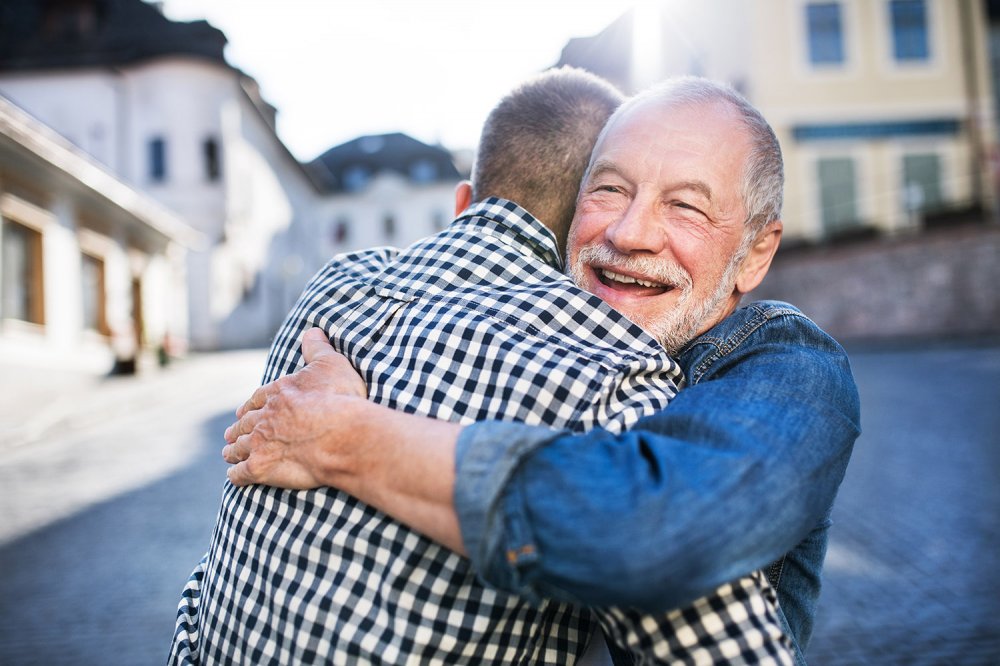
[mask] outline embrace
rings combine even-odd
[[[767,274],[782,234],[783,161],[775,133],[757,110],[729,86],[694,77],[673,78],[626,100],[605,81],[565,67],[531,78],[502,98],[484,125],[471,180],[456,188],[456,219],[444,230],[405,249],[378,248],[335,257],[313,278],[279,330],[269,354],[263,384],[238,411],[222,454],[231,466],[212,542],[182,593],[170,657],[171,664],[802,664],[811,633],[834,500],[859,432],[859,399],[846,355],[839,345],[792,305],[773,301],[740,304]]]

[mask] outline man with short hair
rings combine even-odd
[[[615,433],[666,406],[680,377],[674,362],[650,336],[596,298],[576,287],[563,273],[554,235],[564,240],[591,144],[621,97],[600,80],[575,70],[558,70],[532,80],[503,99],[486,124],[472,192],[466,183],[457,189],[456,212],[464,211],[449,228],[402,251],[374,250],[336,258],[314,278],[282,328],[270,353],[265,378],[270,381],[303,365],[298,341],[304,329],[321,326],[319,339],[306,337],[302,352],[331,339],[366,376],[372,400],[391,407],[465,423],[484,418],[505,418],[585,432],[597,424]],[[576,663],[596,628],[588,612],[563,603],[532,603],[479,585],[467,561],[396,523],[370,505],[330,488],[301,492],[228,486],[210,552],[193,576],[179,610],[172,658],[177,661],[492,664]],[[669,663],[677,659],[791,664],[791,644],[779,622],[773,590],[760,572],[740,572],[689,607],[653,617],[626,610],[597,610],[602,627],[615,644],[643,663]],[[317,458],[293,485],[309,489],[325,465]],[[311,375],[308,370],[278,382],[286,396],[295,394],[296,382]],[[555,228],[549,231],[515,200],[543,213]]]
[[[224,451],[234,483],[286,484],[321,450],[325,466],[311,481],[349,491],[458,552],[467,552],[479,576],[496,588],[534,599],[559,599],[599,606],[617,605],[655,611],[681,606],[733,576],[765,567],[800,656],[810,637],[829,525],[829,513],[859,431],[859,400],[844,350],[794,307],[770,301],[739,308],[739,300],[764,278],[780,239],[781,159],[775,136],[758,112],[731,89],[699,79],[676,79],[630,100],[615,112],[599,138],[582,186],[568,244],[568,262],[577,282],[650,331],[669,349],[676,350],[688,384],[669,405],[620,435],[598,429],[582,434],[494,421],[464,426],[394,412],[351,395],[335,396],[323,387],[328,380],[350,385],[351,374],[327,346],[311,349],[317,380],[301,394],[325,396],[298,412],[273,386],[263,386],[240,410]],[[433,472],[423,460],[439,462]]]

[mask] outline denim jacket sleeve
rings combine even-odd
[[[689,383],[665,410],[639,421],[631,431],[616,436],[600,429],[581,435],[510,423],[487,422],[466,427],[457,444],[455,501],[466,549],[485,583],[532,599],[551,598],[591,605],[626,605],[653,612],[685,605],[722,584],[778,560],[827,518],[859,431],[860,411],[857,391],[844,350],[795,308],[777,302],[761,302],[743,307],[691,343],[679,357]]]

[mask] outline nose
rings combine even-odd
[[[637,197],[632,200],[622,216],[610,224],[605,231],[606,241],[623,254],[643,253],[658,254],[666,247],[666,233],[663,225],[659,223],[655,214],[655,204]]]

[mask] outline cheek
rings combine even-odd
[[[571,236],[575,237],[582,243],[587,243],[603,237],[607,229],[620,215],[615,211],[601,206],[582,204],[577,210],[570,232]]]
[[[727,266],[727,259],[733,252],[716,238],[715,243],[701,239],[686,238],[674,238],[670,246],[675,259],[690,276],[695,290],[699,293],[709,293],[715,289]]]
[[[599,224],[597,215],[580,215],[578,214],[571,225],[569,236],[568,247],[571,253],[576,249],[591,242],[596,238],[600,236],[603,225]]]

